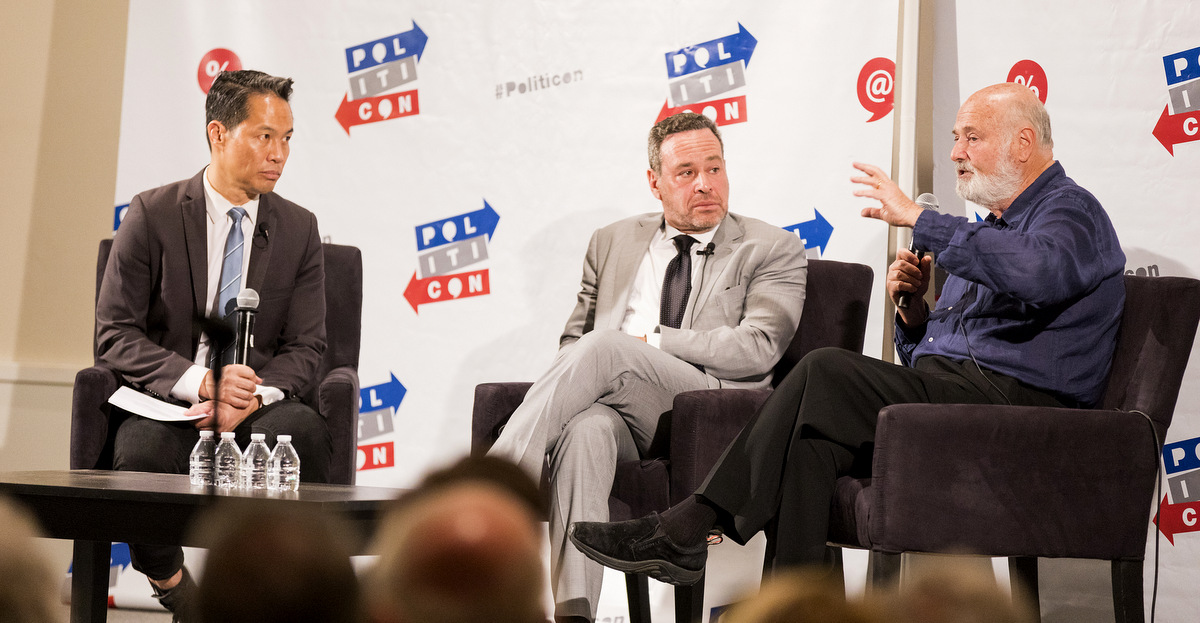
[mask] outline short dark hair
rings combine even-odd
[[[648,154],[650,168],[657,174],[661,174],[661,146],[665,139],[672,134],[696,130],[708,129],[715,135],[723,151],[723,142],[717,126],[713,121],[704,115],[688,112],[681,112],[663,119],[654,125],[650,131],[648,141]]]
[[[251,95],[274,95],[288,102],[292,91],[293,79],[272,76],[260,71],[250,70],[222,71],[214,80],[207,95],[206,106],[206,127],[213,121],[219,121],[229,130],[235,128],[249,116],[248,101]]]

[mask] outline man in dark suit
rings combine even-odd
[[[195,177],[141,193],[134,198],[115,238],[97,303],[97,355],[101,363],[118,371],[129,385],[162,399],[190,405],[189,414],[206,416],[192,423],[169,423],[118,412],[113,461],[115,470],[186,473],[189,453],[198,438],[198,430],[235,431],[242,448],[248,443],[251,430],[266,433],[271,444],[276,434],[291,434],[303,464],[302,480],[323,482],[328,476],[331,441],[322,416],[297,400],[311,384],[326,345],[323,258],[315,216],[272,192],[287,160],[293,121],[289,102],[292,80],[253,71],[222,72],[213,83],[205,103],[211,163]],[[226,317],[238,291],[244,287],[258,291],[261,299],[247,365],[235,365],[197,325],[196,316]],[[148,576],[161,603],[176,613],[189,600],[194,586],[184,566],[181,548],[130,544],[133,566]],[[218,387],[213,371],[220,370]]]

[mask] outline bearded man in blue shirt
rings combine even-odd
[[[876,200],[881,205],[864,209],[861,215],[912,229],[916,248],[932,251],[949,276],[934,310],[922,300],[931,280],[931,260],[901,248],[886,275],[886,289],[893,303],[908,292],[913,304],[897,311],[895,341],[903,367],[840,349],[819,349],[802,359],[733,443],[696,494],[660,515],[619,523],[575,523],[570,538],[588,556],[620,571],[655,569],[650,575],[672,584],[694,584],[703,574],[709,531],[717,530],[743,544],[774,519],[778,522],[774,565],[780,567],[823,563],[834,482],[857,462],[869,464],[877,414],[886,405],[908,403],[942,403],[1085,407],[1098,403],[1110,365],[1124,300],[1124,256],[1111,221],[1095,197],[1072,181],[1054,158],[1049,116],[1037,97],[1024,86],[1008,83],[987,87],[972,95],[957,112],[951,158],[956,163],[958,196],[987,208],[991,213],[983,223],[920,208],[877,167],[856,163],[855,196]]]

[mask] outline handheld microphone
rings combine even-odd
[[[922,193],[916,200],[916,204],[925,210],[938,210],[938,200],[932,193]],[[897,309],[908,309],[911,303],[912,293],[907,292],[903,292],[899,294],[896,305]],[[916,248],[915,235],[910,242],[909,251],[917,255],[918,261],[924,257],[926,251]]]
[[[243,365],[247,364],[250,348],[252,347],[254,322],[260,300],[258,293],[254,289],[245,288],[240,291],[236,299],[237,305],[235,309],[236,317],[235,352],[234,363]]]
[[[713,242],[709,242],[704,248],[696,251],[696,255],[701,256],[712,256],[715,252],[715,245]]]

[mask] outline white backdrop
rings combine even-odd
[[[1200,255],[1196,249],[1200,225],[1193,213],[1200,207],[1200,125],[1200,5],[1188,1],[1100,2],[1080,0],[1050,3],[1022,0],[1003,3],[942,3],[939,20],[957,25],[939,30],[935,102],[936,150],[935,186],[939,197],[953,197],[954,174],[948,158],[954,111],[961,100],[984,85],[1012,79],[1037,88],[1051,115],[1056,154],[1069,176],[1096,195],[1111,216],[1127,258],[1127,273],[1200,278]],[[1167,478],[1175,483],[1162,516],[1181,533],[1161,538],[1158,616],[1159,621],[1195,621],[1200,610],[1200,534],[1196,534],[1200,492],[1200,342],[1194,348],[1166,443]],[[1147,526],[1146,598],[1149,612],[1155,558],[1156,526]],[[960,213],[987,212],[956,200]]]
[[[360,247],[365,261],[361,380],[364,387],[359,483],[406,487],[427,471],[467,453],[473,386],[484,381],[533,380],[549,365],[578,288],[584,250],[593,229],[628,215],[661,209],[646,185],[645,136],[665,106],[705,111],[722,123],[734,211],[801,231],[811,256],[866,263],[876,271],[876,301],[882,301],[887,227],[861,218],[849,181],[854,159],[890,168],[892,129],[890,106],[898,14],[896,1],[661,2],[556,0],[358,1],[160,2],[132,0],[115,206],[126,204],[136,192],[193,175],[207,162],[202,87],[220,66],[248,68],[295,78],[293,151],[276,192],[314,211],[328,241]],[[867,354],[880,356],[883,316],[878,304],[871,311]],[[478,262],[450,267],[444,250],[457,243]],[[708,592],[718,600],[730,590],[714,577]],[[757,579],[738,572],[742,586]],[[601,619],[624,615],[602,609]]]

